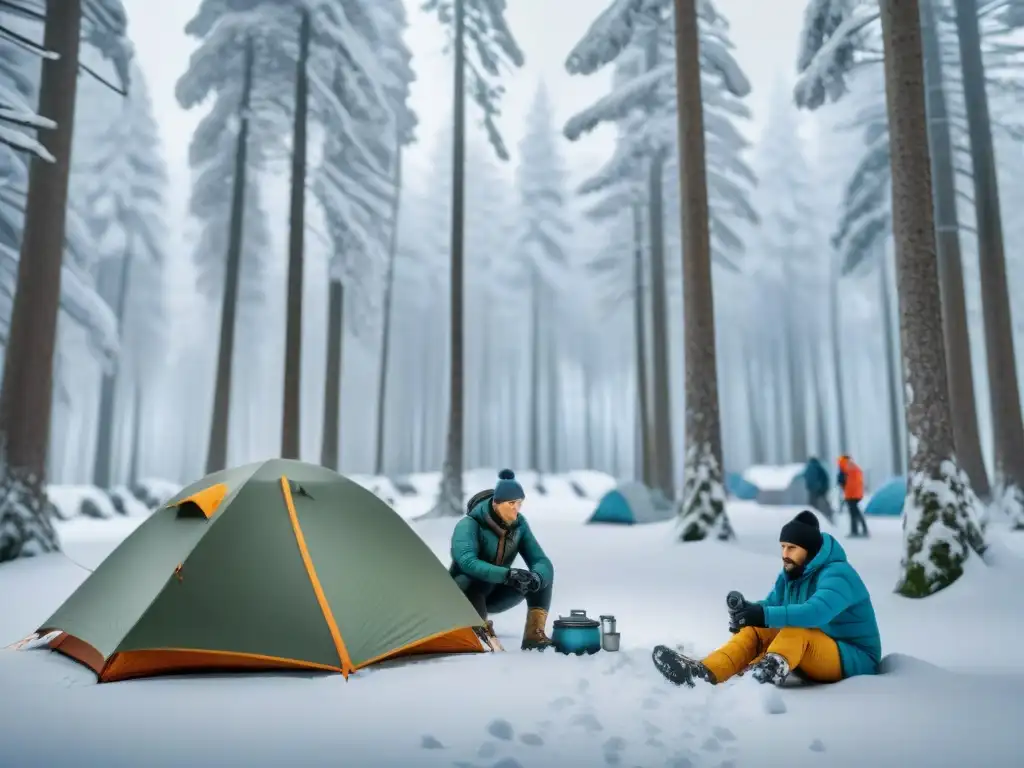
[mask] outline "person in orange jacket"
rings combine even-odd
[[[868,537],[869,533],[864,516],[859,505],[863,498],[864,486],[863,470],[846,454],[839,457],[838,466],[837,484],[843,489],[844,501],[849,512],[851,528],[850,537]]]

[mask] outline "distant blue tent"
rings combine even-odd
[[[594,512],[587,522],[631,525],[654,522],[670,519],[674,513],[671,506],[655,505],[650,489],[639,483],[625,483],[605,494],[599,502]]]
[[[756,501],[759,491],[758,487],[744,478],[741,474],[733,472],[726,473],[725,482],[727,494],[737,499],[748,501]]]
[[[887,482],[878,488],[871,497],[865,509],[866,515],[889,516],[898,516],[902,514],[906,492],[906,477],[899,476]]]

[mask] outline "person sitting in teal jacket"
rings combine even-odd
[[[482,618],[487,621],[489,615],[507,611],[525,600],[527,605],[527,618],[521,646],[524,650],[546,648],[552,644],[545,631],[552,598],[554,568],[520,511],[526,495],[511,469],[503,469],[494,488],[477,494],[469,502],[466,516],[457,523],[452,535],[450,574]],[[519,554],[525,562],[527,570],[511,567]],[[493,627],[488,620],[488,626],[493,634]]]
[[[804,510],[782,528],[780,536],[783,566],[772,591],[765,600],[749,603],[738,593],[730,593],[730,630],[735,634],[729,642],[699,662],[661,645],[653,649],[654,665],[672,682],[692,686],[697,678],[716,685],[751,667],[754,680],[781,685],[792,671],[814,682],[836,682],[846,677],[877,673],[881,659],[880,635],[869,592],[840,545],[832,536],[821,532],[816,515]]]

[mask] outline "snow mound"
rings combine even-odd
[[[171,481],[150,478],[137,482],[134,487],[118,486],[108,490],[85,484],[51,485],[47,487],[47,496],[56,508],[58,519],[66,521],[82,518],[104,520],[126,516],[145,516],[179,491],[182,486]]]
[[[790,464],[781,466],[755,465],[748,468],[741,474],[743,478],[761,490],[786,490],[804,469],[804,464]]]

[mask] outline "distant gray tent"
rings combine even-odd
[[[623,483],[603,496],[587,523],[605,523],[630,525],[657,522],[672,519],[674,512],[670,505],[659,505],[655,503],[650,490],[640,483]]]

